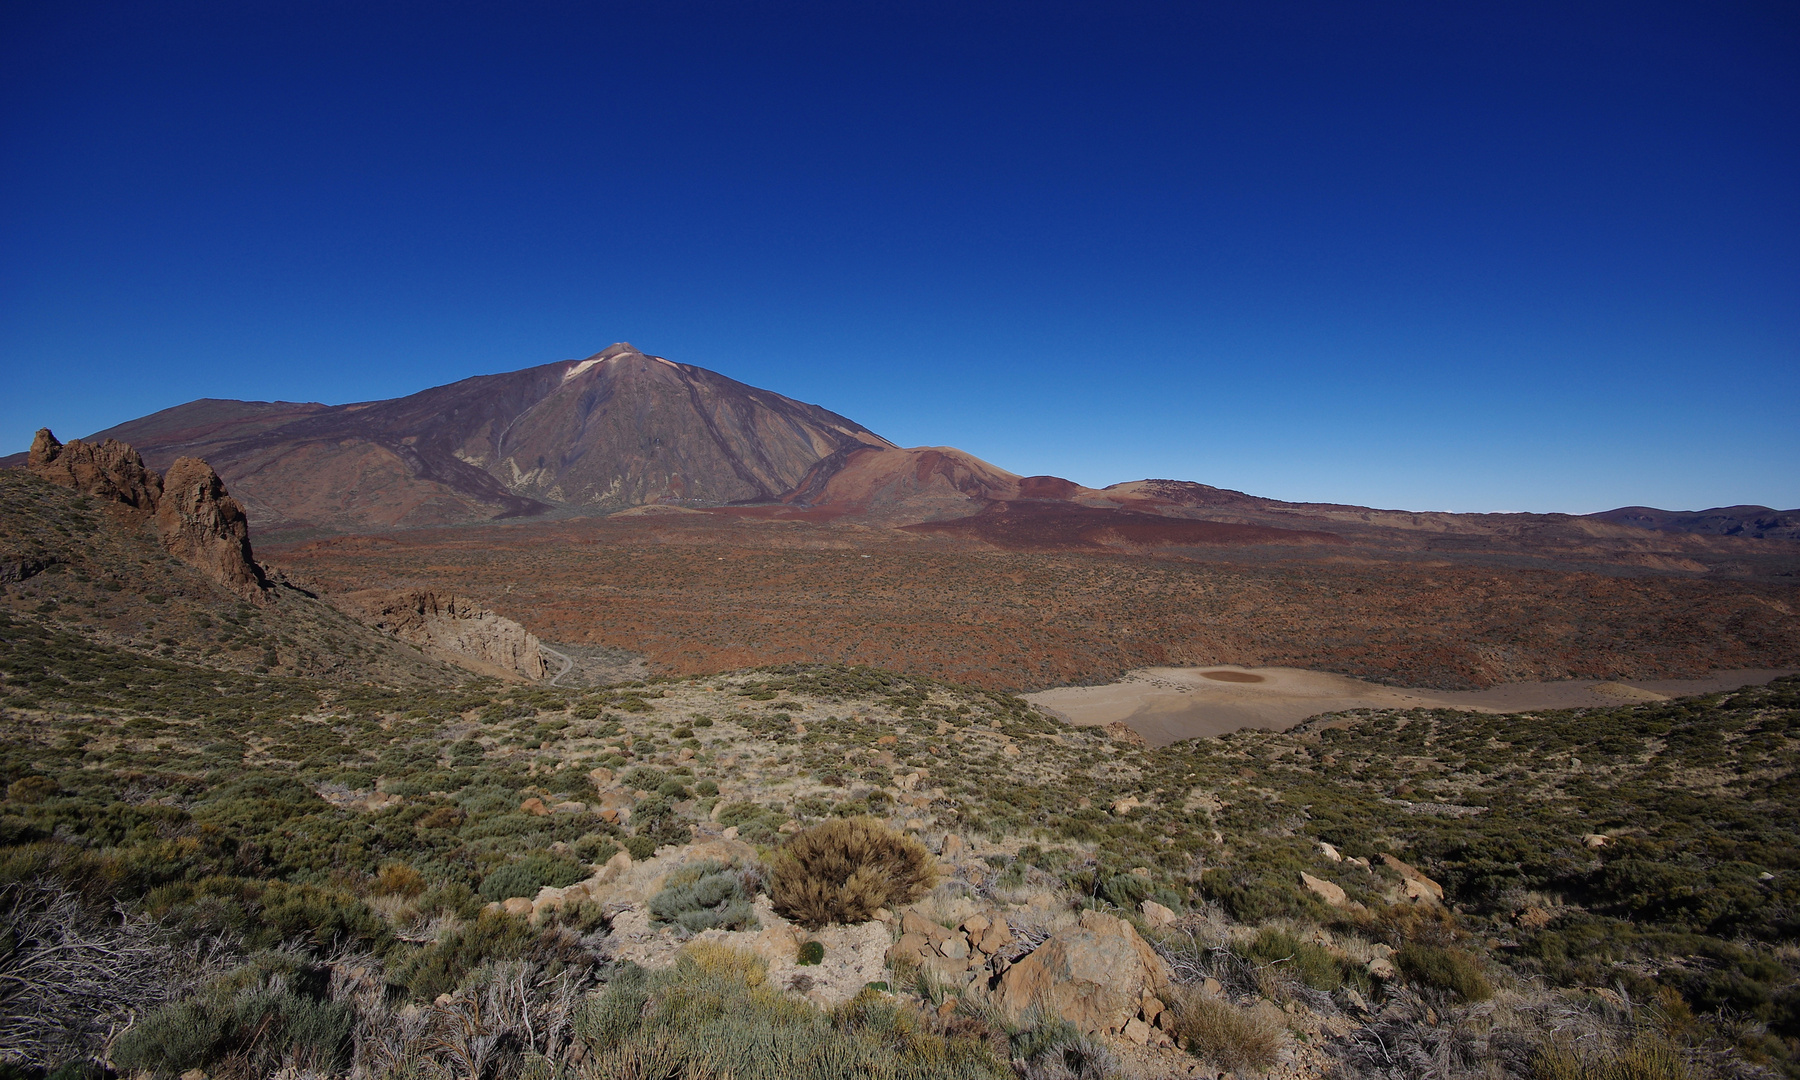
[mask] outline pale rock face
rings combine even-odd
[[[1010,966],[1001,979],[995,1001],[1010,1019],[1018,1019],[1035,1006],[1069,1021],[1084,1032],[1120,1032],[1137,1014],[1145,997],[1162,993],[1171,985],[1166,964],[1126,921],[1091,910],[1083,914],[1077,926],[1058,932],[1032,953]]]
[[[428,655],[483,673],[539,680],[549,673],[549,665],[537,638],[518,623],[498,615],[467,598],[437,594],[431,591],[388,593],[374,591],[347,594],[339,598],[343,604],[380,629],[420,648]]]

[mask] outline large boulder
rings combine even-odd
[[[1084,1032],[1119,1032],[1137,1014],[1147,996],[1165,997],[1171,983],[1165,963],[1127,921],[1092,910],[1083,914],[1077,926],[1057,934],[1006,970],[996,992],[996,1004],[1015,1022],[1035,1007],[1066,1020]]]

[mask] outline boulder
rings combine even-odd
[[[1335,846],[1325,841],[1318,841],[1318,850],[1329,860],[1335,863],[1343,861],[1343,857]]]
[[[1128,796],[1115,802],[1110,810],[1114,816],[1123,816],[1143,804],[1135,796]]]
[[[1146,899],[1140,903],[1140,910],[1148,926],[1153,929],[1161,929],[1173,924],[1177,918],[1176,913],[1171,909],[1155,901]]]
[[[1303,885],[1331,907],[1345,907],[1349,898],[1341,887],[1329,881],[1315,877],[1303,871],[1300,875]]]
[[[1128,922],[1094,911],[1084,912],[1076,926],[1057,933],[1036,950],[1012,965],[1003,975],[995,995],[996,1005],[1015,1023],[1034,1007],[1066,1020],[1084,1032],[1118,1033],[1136,1016],[1145,997],[1164,993],[1171,983],[1167,966]]]
[[[1434,900],[1441,902],[1445,896],[1442,886],[1414,867],[1386,853],[1380,856],[1382,863],[1397,873],[1407,882],[1415,883],[1417,888],[1406,888],[1406,894],[1415,899],[1422,899],[1427,893]]]

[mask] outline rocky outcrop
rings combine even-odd
[[[155,507],[156,529],[166,549],[176,557],[196,567],[228,589],[253,600],[260,598],[268,582],[252,557],[247,518],[241,505],[227,493],[221,479],[207,463],[196,458],[177,458],[162,481],[162,491]]]
[[[260,567],[254,561],[248,535],[248,521],[241,505],[227,493],[221,479],[207,463],[195,458],[177,458],[165,477],[148,470],[134,447],[109,438],[95,445],[78,440],[63,445],[48,428],[37,431],[25,465],[28,471],[52,483],[100,498],[126,510],[135,518],[151,520],[165,548],[177,558],[193,566],[220,585],[254,603],[262,604],[268,583]]]
[[[1165,998],[1171,982],[1166,964],[1128,922],[1096,911],[1084,912],[1078,925],[1055,935],[1004,972],[996,991],[996,1004],[1014,1020],[1035,1008],[1065,1019],[1084,1032],[1120,1032],[1139,1015],[1147,998]]]
[[[516,622],[498,615],[468,598],[438,594],[430,591],[387,592],[372,591],[344,595],[339,602],[365,621],[436,658],[482,673],[507,678],[541,679],[548,673],[548,663],[537,638]]]
[[[129,445],[109,438],[98,444],[86,443],[79,439],[63,445],[47,427],[37,431],[28,455],[26,469],[53,483],[132,508],[146,514],[154,511],[163,487],[162,479],[146,468],[140,454]]]

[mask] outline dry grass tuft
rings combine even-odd
[[[769,891],[776,910],[793,921],[814,929],[830,923],[853,923],[869,920],[879,907],[893,908],[914,901],[937,882],[936,863],[920,842],[868,817],[829,821],[794,835],[776,860]]]
[[[1172,1003],[1176,1017],[1175,1035],[1185,1041],[1190,1052],[1226,1069],[1267,1069],[1275,1063],[1282,1044],[1281,1026],[1262,1014],[1237,1008],[1227,1001],[1191,988],[1181,988]]]

